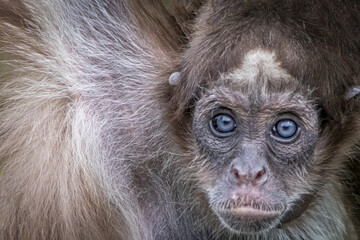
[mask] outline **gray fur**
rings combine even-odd
[[[47,0],[38,1],[24,0],[0,1],[0,239],[58,240],[103,239],[265,239],[358,239],[355,224],[343,193],[342,176],[346,175],[346,159],[354,153],[354,143],[358,141],[359,120],[348,118],[353,127],[337,146],[335,153],[325,147],[334,137],[327,127],[317,143],[318,154],[325,158],[328,154],[332,160],[330,165],[318,164],[317,169],[326,169],[317,198],[300,217],[280,229],[276,228],[254,236],[236,234],[227,228],[210,208],[206,193],[199,179],[208,181],[207,163],[200,160],[208,157],[199,152],[192,127],[193,108],[189,107],[189,102],[198,104],[199,91],[207,92],[209,86],[225,81],[230,72],[219,64],[210,65],[205,61],[225,59],[222,51],[236,41],[227,42],[205,33],[212,22],[220,22],[223,10],[217,1],[210,1],[199,8],[201,1],[194,1],[184,7],[173,2],[86,0],[69,1]],[[312,189],[306,182],[313,183],[317,176],[305,173],[298,178],[303,180],[299,194]],[[303,58],[297,54],[291,55],[289,71],[285,74],[294,76],[291,64]],[[336,88],[336,85],[326,85],[314,101]],[[215,77],[204,68],[211,68],[223,77],[211,82]],[[181,77],[168,77],[175,71],[181,71]],[[289,45],[302,49],[292,38]],[[262,1],[239,1],[255,5]],[[191,114],[185,115],[181,107],[188,108]],[[241,61],[244,52],[240,52],[236,61]],[[309,92],[318,90],[309,84]],[[243,43],[249,39],[237,39]],[[200,44],[208,44],[203,50]],[[300,68],[306,64],[299,62]],[[206,54],[213,55],[205,59]]]

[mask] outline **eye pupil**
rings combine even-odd
[[[226,130],[230,128],[231,128],[232,124],[232,120],[226,116],[222,115],[224,116],[219,116],[217,119],[217,125],[222,129],[226,129]]]
[[[290,138],[294,136],[297,131],[297,126],[295,122],[291,120],[280,120],[273,128],[273,132],[275,129],[275,131],[280,137],[285,138]]]
[[[212,119],[211,123],[213,131],[216,134],[224,134],[233,132],[235,130],[236,126],[235,120],[229,115],[227,114],[221,114],[216,116]]]

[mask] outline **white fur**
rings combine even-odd
[[[275,52],[270,51],[262,49],[254,49],[246,53],[243,59],[241,66],[232,72],[228,73],[222,75],[221,79],[230,79],[236,83],[243,85],[245,84],[252,88],[259,88],[259,86],[265,89],[266,91],[267,81],[276,81],[280,79],[283,81],[290,81],[292,78],[285,69],[281,67],[281,63],[277,60]]]

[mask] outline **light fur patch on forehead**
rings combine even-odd
[[[241,67],[230,73],[225,74],[221,76],[221,80],[231,80],[237,83],[250,85],[259,84],[263,84],[267,85],[267,81],[270,81],[272,83],[276,83],[276,81],[281,79],[282,83],[288,83],[292,78],[285,69],[282,68],[279,61],[277,61],[275,53],[262,49],[254,49],[256,50],[249,51],[244,57]]]

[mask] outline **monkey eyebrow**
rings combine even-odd
[[[176,72],[172,73],[169,77],[169,84],[172,85],[177,85],[179,82],[180,76],[180,72]]]

